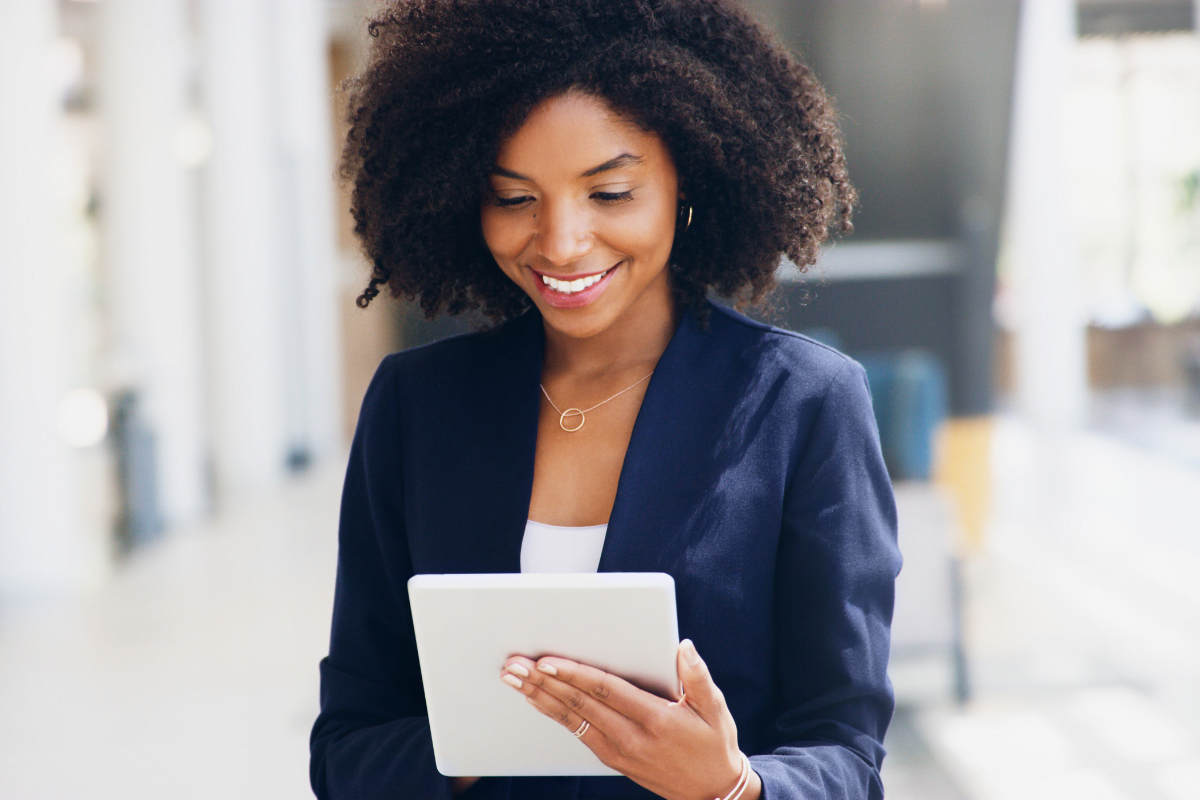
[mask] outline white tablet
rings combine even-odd
[[[663,697],[678,698],[676,655],[678,637],[673,578],[661,573],[418,575],[409,580],[408,587],[437,768],[446,776],[488,776],[615,775],[567,730],[529,705],[523,696],[499,679],[504,662],[512,655],[558,655],[603,668]]]

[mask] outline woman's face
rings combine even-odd
[[[483,238],[501,269],[532,298],[549,326],[575,339],[594,336],[617,324],[625,325],[642,323],[647,315],[671,310],[668,259],[671,250],[680,195],[676,169],[663,140],[615,114],[603,100],[574,91],[542,102],[532,111],[520,129],[501,146],[490,180],[493,196],[485,199],[481,213]]]

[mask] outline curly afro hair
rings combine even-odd
[[[374,271],[357,304],[364,309],[386,284],[394,296],[418,299],[427,317],[476,309],[496,321],[515,316],[531,304],[526,295],[500,271],[482,239],[479,210],[499,148],[539,102],[575,89],[603,99],[620,114],[663,139],[674,160],[694,218],[685,234],[676,238],[670,260],[673,293],[681,307],[700,310],[709,291],[755,303],[770,291],[781,252],[803,270],[815,262],[819,246],[833,228],[848,232],[855,193],[848,180],[835,112],[816,78],[730,0],[394,0],[368,22],[374,41],[366,71],[350,83],[349,130],[341,162],[342,177],[351,183],[354,227]]]

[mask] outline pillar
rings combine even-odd
[[[204,107],[213,135],[213,154],[205,168],[203,216],[205,222],[206,326],[209,335],[208,362],[214,466],[219,500],[276,485],[284,478],[288,451],[287,384],[283,287],[288,277],[281,262],[279,205],[286,188],[279,183],[279,155],[272,129],[279,107],[272,72],[277,47],[270,0],[200,0],[197,5],[201,34],[202,91]]]
[[[67,290],[51,176],[59,111],[46,66],[57,27],[55,0],[25,0],[0,4],[0,138],[0,314],[0,593],[9,597],[59,593],[78,586],[83,568],[82,528],[77,517],[78,488],[71,454],[56,427],[56,409],[69,385],[67,341]]]
[[[289,301],[286,306],[290,410],[288,437],[293,454],[319,461],[339,451],[341,444],[341,384],[338,265],[335,243],[328,40],[323,4],[315,0],[275,0],[278,45],[275,74],[278,85],[280,154],[284,190],[282,210],[285,235],[283,282]]]
[[[1019,408],[1038,429],[1050,435],[1067,431],[1082,424],[1086,409],[1086,322],[1083,295],[1068,207],[1061,118],[1075,33],[1074,6],[1071,0],[1028,0],[1022,4],[1019,28],[1008,207],[1008,254],[1015,305],[1016,390]]]
[[[1026,0],[1022,3],[1018,34],[1007,222],[1008,283],[1012,298],[1016,401],[1019,412],[1033,428],[1036,451],[1028,484],[1032,502],[1030,523],[1051,534],[1062,528],[1063,499],[1068,484],[1067,439],[1085,420],[1087,398],[1085,306],[1069,209],[1061,117],[1075,35],[1073,0]]]
[[[191,178],[174,147],[187,115],[187,99],[185,4],[182,0],[106,0],[99,5],[99,106],[103,127],[105,177],[101,205],[103,252],[108,275],[115,353],[129,371],[130,388],[137,394],[139,422],[153,434],[158,509],[168,526],[197,519],[207,507],[207,467],[201,322],[201,291],[196,254],[195,207]]]

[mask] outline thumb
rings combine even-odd
[[[724,696],[712,680],[709,670],[690,639],[684,639],[679,646],[677,654],[677,669],[685,701],[708,723],[715,724],[724,706]]]

